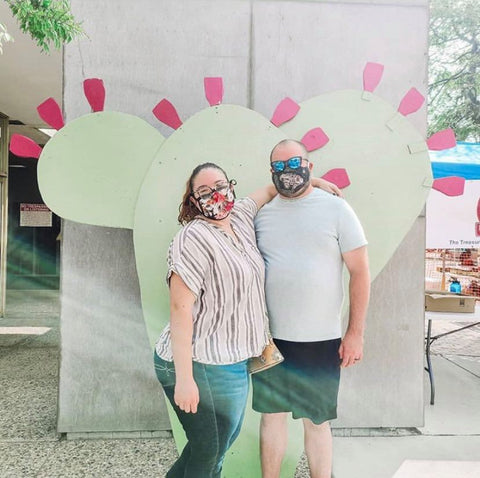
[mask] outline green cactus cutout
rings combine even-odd
[[[270,182],[268,160],[271,149],[279,141],[286,138],[307,138],[317,176],[334,168],[345,168],[352,183],[344,193],[366,228],[373,279],[386,264],[422,209],[432,181],[427,149],[424,139],[405,119],[388,104],[371,93],[371,85],[364,91],[340,91],[316,97],[301,104],[298,111],[290,112],[274,125],[258,113],[236,105],[217,105],[222,100],[209,98],[211,107],[199,112],[182,124],[171,104],[164,100],[155,108],[176,131],[166,140],[152,127],[138,118],[120,113],[103,112],[103,95],[96,90],[89,100],[95,113],[80,118],[64,126],[57,113],[56,123],[60,130],[48,143],[41,154],[33,145],[20,141],[16,152],[31,156],[39,155],[39,186],[45,203],[58,215],[76,222],[133,229],[135,253],[146,328],[152,346],[169,319],[168,292],[165,282],[167,247],[179,227],[176,220],[186,180],[195,166],[206,161],[218,163],[238,182],[237,195],[241,197]],[[222,477],[239,478],[260,476],[258,449],[258,433],[259,415],[248,407],[242,432],[227,455]],[[289,445],[281,476],[291,478],[303,448],[303,432],[300,421],[290,421]],[[174,411],[168,408],[177,446],[181,448],[185,438]],[[312,142],[306,135],[320,126],[327,135],[325,146],[318,138]]]
[[[20,135],[13,135],[10,142],[10,150],[19,157],[39,158],[37,170],[39,188],[43,199],[50,209],[62,218],[85,224],[132,229],[136,204],[141,185],[155,155],[164,140],[163,136],[153,127],[138,117],[118,112],[104,112],[105,91],[102,79],[92,78],[84,81],[84,91],[93,112],[74,120],[66,125],[59,105],[53,98],[49,98],[36,108],[41,118],[57,131],[42,150],[30,139]]]
[[[166,251],[171,240],[179,228],[176,212],[183,196],[186,180],[193,169],[202,162],[213,162],[223,167],[229,176],[237,180],[236,192],[240,198],[270,182],[268,159],[271,148],[286,136],[266,119],[254,111],[236,105],[221,105],[208,108],[194,115],[167,138],[156,155],[140,191],[135,215],[134,234],[135,255],[142,297],[142,308],[147,327],[148,335],[153,343],[169,320],[168,296],[165,282],[166,272]],[[248,411],[240,436],[231,449],[225,462],[222,476],[240,478],[261,475],[258,454],[259,415],[250,410],[251,399],[249,399]],[[174,412],[168,403],[170,419],[177,445],[180,451],[186,441],[183,430]]]
[[[41,194],[44,201],[55,213],[63,218],[86,224],[132,229],[136,202],[140,187],[156,152],[164,141],[163,137],[154,127],[137,117],[119,112],[98,112],[83,116],[69,123],[59,130],[45,146],[38,164],[38,180]]]
[[[372,282],[391,258],[421,212],[429,193],[433,180],[427,145],[423,137],[404,116],[399,114],[389,103],[371,93],[366,100],[360,91],[344,90],[316,97],[300,104],[300,110],[294,119],[279,127],[288,137],[299,138],[306,131],[320,124],[331,140],[322,148],[310,153],[316,176],[321,176],[333,168],[346,168],[351,185],[343,191],[347,201],[351,204],[362,223],[369,243],[369,259]]]
[[[229,176],[237,180],[236,193],[239,198],[271,182],[268,161],[269,154],[274,145],[287,137],[282,132],[261,115],[249,109],[234,105],[221,105],[204,109],[190,118],[165,141],[157,152],[140,190],[135,213],[134,232],[135,255],[142,294],[142,307],[149,337],[153,343],[169,320],[168,297],[164,297],[167,291],[164,279],[167,271],[166,254],[170,242],[180,227],[177,220],[178,210],[185,188],[185,184],[192,170],[199,164],[206,162],[213,162],[224,168]],[[159,316],[159,310],[166,311]]]

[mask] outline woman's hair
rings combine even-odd
[[[189,178],[186,183],[186,189],[181,203],[179,209],[179,213],[178,220],[180,224],[184,225],[191,221],[199,214],[199,210],[197,208],[190,199],[193,191],[193,183],[195,178],[202,170],[211,168],[216,169],[222,172],[227,180],[228,182],[228,177],[225,171],[219,166],[213,163],[208,162],[199,165],[193,170]]]

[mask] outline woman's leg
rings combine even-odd
[[[245,362],[226,366],[206,365],[194,362],[194,378],[200,391],[200,400],[196,414],[186,413],[179,409],[174,402],[174,381],[172,382],[171,370],[172,364],[156,357],[155,364],[157,375],[186,433],[188,442],[179,458],[167,474],[167,478],[220,478],[223,461],[226,452],[239,433],[245,409],[248,392],[248,375]]]
[[[185,467],[185,478],[220,478],[224,458],[227,451],[239,433],[245,410],[248,393],[248,374],[245,362],[229,365],[206,365],[194,362],[194,377],[200,392],[200,399],[197,414],[183,414],[182,422],[189,438],[190,450],[190,455]]]
[[[220,477],[220,475],[225,455],[228,450],[239,435],[243,421],[248,396],[249,380],[246,362],[223,366],[206,365],[206,373],[210,388],[212,391],[212,401],[215,408],[218,436],[219,448],[216,469],[216,476]]]

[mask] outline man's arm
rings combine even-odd
[[[348,327],[339,349],[339,355],[342,360],[341,367],[347,367],[362,359],[363,355],[363,340],[365,325],[365,321],[369,299],[370,291],[370,277],[368,261],[367,247],[363,246],[343,254],[343,259],[350,274],[349,287],[350,310]]]

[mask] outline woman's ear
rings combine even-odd
[[[235,180],[233,180],[234,182],[231,181],[230,184],[230,190],[232,191],[234,199],[236,199],[236,195],[235,191],[234,186],[237,184]]]

